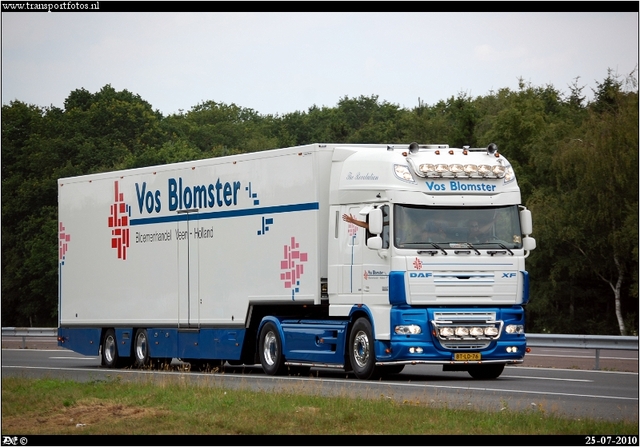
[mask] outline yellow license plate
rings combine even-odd
[[[480,361],[481,359],[481,353],[454,353],[454,360],[459,361]]]

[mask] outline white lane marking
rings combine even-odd
[[[578,397],[601,399],[639,401],[638,397],[630,397],[597,395],[566,393],[562,393],[543,391],[534,391],[492,388],[467,387],[423,384],[403,383],[382,383],[384,384],[407,388],[425,388],[476,391],[501,392],[519,394],[546,395]],[[312,378],[290,377],[257,376],[245,375],[231,375],[224,373],[199,373],[191,372],[187,375],[194,376],[203,376],[223,378],[237,378],[245,381],[254,380],[287,381],[316,381],[322,383],[332,383],[343,384],[354,383],[341,379],[322,379]],[[160,375],[175,375],[175,372],[118,369],[109,371],[107,375],[132,373]],[[87,372],[83,369],[67,368],[30,367],[18,366],[2,366],[2,368],[11,368],[34,369],[76,371]],[[356,384],[381,385],[380,381],[373,381],[357,380]]]
[[[514,376],[502,375],[499,377],[510,378],[520,378],[527,379],[548,380],[562,381],[577,382],[594,382],[593,380],[585,379],[573,379],[559,378],[547,377],[525,376]]]
[[[586,373],[609,374],[617,374],[636,375],[640,374],[638,372],[618,371],[601,370],[589,369],[563,368],[537,367],[533,367],[525,366],[519,365],[521,366],[509,366],[506,368],[513,369],[519,369],[536,371],[547,370],[562,371],[575,372]]]
[[[566,355],[560,355],[540,354],[536,354],[526,353],[526,357],[534,356],[541,357],[549,357],[572,358],[591,359],[596,360],[594,355],[590,356]],[[606,357],[600,356],[599,359],[601,360],[605,359],[618,360],[633,360],[638,361],[638,358],[628,357]]]
[[[91,361],[99,359],[96,357],[49,357],[49,359],[54,359],[73,360],[91,360]]]

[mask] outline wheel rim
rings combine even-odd
[[[136,355],[137,359],[141,362],[145,361],[147,354],[147,338],[145,332],[138,332],[136,339]]]
[[[105,340],[104,345],[104,353],[105,359],[109,364],[113,362],[115,358],[115,354],[116,346],[114,338],[112,336],[108,336]]]
[[[370,354],[370,350],[369,339],[367,335],[364,331],[359,331],[356,335],[354,339],[353,347],[354,359],[358,366],[362,368],[366,366],[369,360]]]
[[[278,349],[276,336],[274,332],[270,331],[264,336],[264,347],[263,352],[264,358],[266,363],[271,366],[275,364],[277,360],[278,354]]]

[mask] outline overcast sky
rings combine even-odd
[[[167,12],[119,13],[2,13],[2,104],[15,100],[37,105],[61,107],[71,91],[82,88],[94,93],[107,84],[136,93],[166,116],[210,100],[253,109],[262,114],[281,114],[308,110],[312,105],[334,107],[342,97],[378,95],[379,99],[410,109],[422,102],[431,105],[461,93],[477,98],[502,88],[517,90],[519,77],[535,86],[552,85],[565,93],[577,76],[586,96],[592,98],[592,89],[606,78],[608,68],[624,77],[638,66],[638,13],[432,13],[372,13],[205,13]]]

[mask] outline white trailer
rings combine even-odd
[[[528,276],[523,262],[535,243],[531,236],[531,216],[520,204],[520,193],[511,167],[493,144],[484,149],[452,149],[445,145],[412,145],[315,144],[248,154],[59,179],[59,345],[87,355],[101,355],[104,367],[146,366],[178,358],[198,367],[261,363],[266,373],[276,374],[318,366],[345,369],[364,379],[400,371],[406,364],[439,363],[449,370],[468,370],[473,377],[498,377],[505,364],[522,362],[526,348],[523,305],[528,301]],[[483,233],[479,239],[468,225],[472,220]]]

